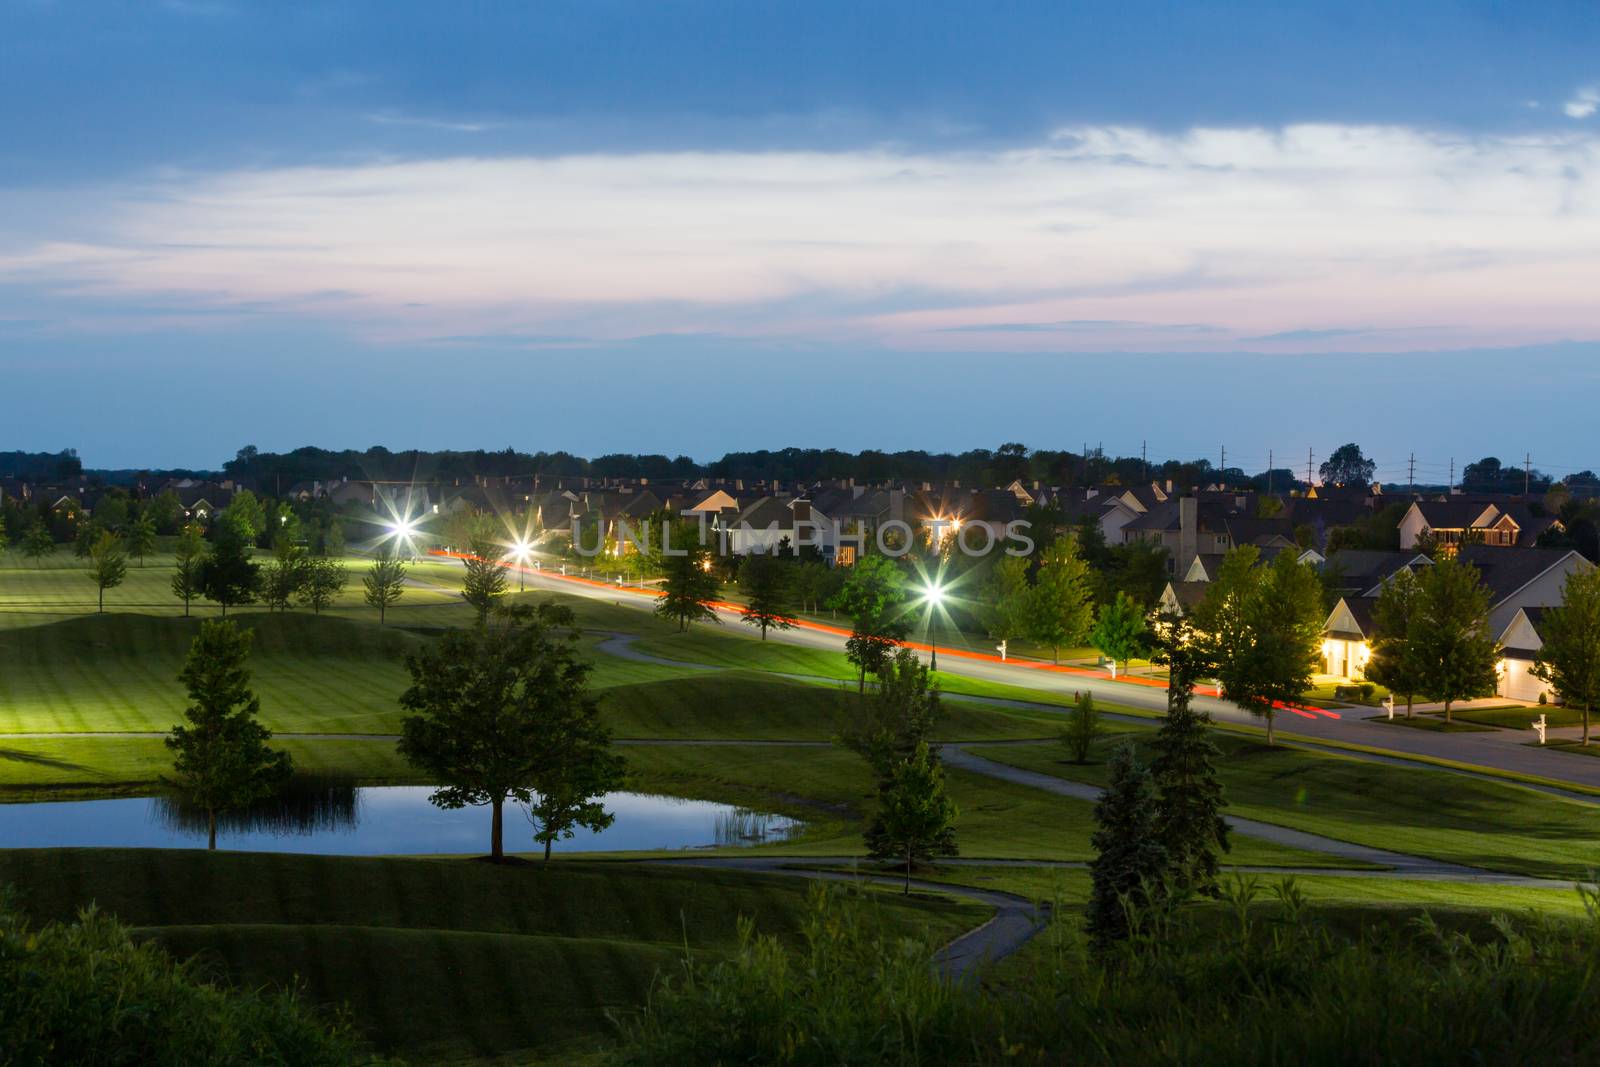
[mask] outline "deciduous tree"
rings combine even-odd
[[[145,564],[145,557],[155,550],[156,542],[156,529],[155,522],[146,511],[130,522],[125,540],[128,553],[139,560],[139,565],[142,569]]]
[[[1420,582],[1409,569],[1400,569],[1383,584],[1372,610],[1374,632],[1370,647],[1370,656],[1364,672],[1366,678],[1390,690],[1392,695],[1405,698],[1406,718],[1412,719],[1415,695],[1420,691],[1423,674],[1413,636],[1420,597]]]
[[[364,602],[380,611],[380,625],[384,625],[387,608],[397,602],[403,594],[406,569],[406,564],[395,555],[392,546],[385,544],[379,548],[377,556],[363,578]]]
[[[273,559],[265,570],[262,585],[265,600],[273,610],[285,611],[302,590],[309,574],[308,559],[305,551],[287,536],[280,535],[273,541]]]
[[[192,524],[184,527],[175,544],[175,570],[171,583],[171,588],[174,595],[184,602],[184,616],[189,618],[191,601],[196,597],[202,595],[201,578],[206,547],[199,527]]]
[[[606,781],[606,774],[584,774],[563,762],[576,753],[587,759],[603,747],[604,734],[595,721],[587,688],[588,663],[579,655],[571,610],[545,603],[534,609],[523,606],[500,612],[486,625],[446,632],[435,645],[406,657],[411,684],[399,701],[407,712],[398,747],[401,755],[440,784],[430,801],[443,809],[488,805],[492,810],[491,857],[503,859],[503,808],[507,798],[529,804],[542,776],[552,787],[554,804],[540,832],[552,835],[563,834],[573,821],[591,818],[585,787]]]
[[[230,621],[203,620],[179,677],[185,685],[191,702],[184,713],[187,724],[175,725],[165,743],[174,756],[172,781],[192,802],[208,814],[208,848],[216,849],[216,814],[272,796],[293,771],[290,755],[267,747],[272,732],[258,722],[259,701],[249,687],[248,659],[252,635]]]
[[[55,541],[43,519],[36,518],[23,537],[22,548],[24,556],[29,559],[37,559],[55,553]]]
[[[108,530],[102,530],[90,550],[90,562],[89,573],[98,590],[98,612],[103,612],[105,590],[121,585],[127,573],[127,556],[117,535]]]
[[[1543,644],[1536,656],[1533,672],[1536,677],[1551,683],[1558,697],[1569,707],[1581,707],[1583,715],[1583,745],[1590,744],[1590,712],[1600,701],[1600,569],[1569,574],[1564,585],[1561,605],[1546,610],[1539,628]]]
[[[1370,485],[1376,469],[1376,463],[1364,457],[1358,444],[1348,443],[1334,450],[1325,462],[1320,465],[1318,472],[1324,483],[1336,485]]]
[[[1029,600],[1029,637],[1052,648],[1053,662],[1059,663],[1060,647],[1078,645],[1087,639],[1093,624],[1093,595],[1092,578],[1087,564],[1078,553],[1076,536],[1069,534],[1061,536],[1043,553]]]
[[[858,667],[858,691],[863,691],[866,673],[876,673],[882,670],[907,632],[906,624],[900,617],[900,609],[906,597],[904,574],[891,558],[871,554],[862,558],[851,567],[841,587],[829,603],[837,610],[845,612],[852,619],[852,632],[846,643],[847,658]]]
[[[708,550],[698,542],[694,526],[688,523],[677,523],[663,527],[665,536],[670,537],[670,544],[662,547],[682,554],[664,554],[662,558],[663,580],[661,594],[655,605],[655,614],[676,623],[681,633],[696,621],[720,622],[711,606],[718,594],[719,585]]]
[[[228,608],[254,602],[260,585],[260,566],[251,560],[251,547],[242,527],[236,523],[220,522],[216,526],[211,549],[204,558],[199,569],[199,587],[204,597],[219,604],[224,618]]]
[[[1119,592],[1111,602],[1100,607],[1090,638],[1090,643],[1111,660],[1112,678],[1116,677],[1117,664],[1119,660],[1126,662],[1146,651],[1149,634],[1144,612],[1128,594]]]
[[[1418,690],[1428,699],[1443,703],[1446,723],[1452,722],[1451,712],[1454,702],[1492,694],[1497,686],[1496,662],[1498,646],[1488,627],[1489,593],[1481,583],[1477,569],[1452,555],[1445,555],[1421,572],[1415,621],[1411,634],[1420,670]]]
[[[333,603],[344,590],[347,580],[346,568],[338,557],[318,556],[305,561],[305,578],[298,592],[298,599],[303,605],[311,606],[316,614]]]
[[[499,546],[480,529],[471,536],[465,560],[462,598],[476,610],[479,624],[483,624],[496,601],[508,589],[508,572],[502,561]]]
[[[994,559],[982,587],[982,605],[979,614],[988,636],[998,641],[1009,642],[1023,636],[1027,632],[1028,614],[1028,600],[1031,590],[1027,580],[1029,561],[1023,556],[1002,556]]]

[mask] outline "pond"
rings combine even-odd
[[[354,786],[339,782],[299,781],[272,802],[219,819],[218,847],[232,850],[357,855],[488,853],[491,811],[486,807],[443,810],[428,803],[431,786]],[[109,847],[205,848],[206,817],[169,798],[159,796],[78,801],[0,804],[0,848]],[[706,801],[616,791],[604,796],[605,809],[616,817],[611,826],[598,834],[580,829],[573,838],[556,843],[555,852],[611,851],[739,846],[786,839],[802,826],[790,818]],[[505,845],[508,852],[539,852],[524,808],[512,802],[505,811]]]

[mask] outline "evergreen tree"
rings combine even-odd
[[[896,761],[889,777],[880,789],[878,810],[868,829],[867,840],[870,856],[875,859],[904,861],[905,866],[905,893],[909,894],[911,875],[916,864],[940,856],[958,855],[954,826],[959,811],[946,792],[943,768],[924,740],[907,756]]]
[[[1418,607],[1412,634],[1417,660],[1421,666],[1419,690],[1426,698],[1443,703],[1446,723],[1450,723],[1453,702],[1493,694],[1499,682],[1496,671],[1497,643],[1488,626],[1489,594],[1480,581],[1477,569],[1451,554],[1443,556],[1419,575]]]
[[[1150,771],[1138,762],[1131,744],[1119,747],[1109,764],[1107,785],[1095,805],[1094,814],[1097,826],[1090,839],[1097,856],[1090,863],[1091,891],[1085,910],[1086,929],[1093,947],[1103,952],[1130,933],[1130,910],[1135,917],[1150,903],[1150,894],[1158,892],[1169,866],[1156,825],[1157,798]]]
[[[192,524],[184,527],[177,539],[175,547],[175,571],[171,583],[171,588],[174,595],[184,602],[184,616],[189,618],[191,601],[197,596],[201,595],[200,578],[205,552],[205,546],[200,529]]]
[[[1081,765],[1087,763],[1090,750],[1094,740],[1101,733],[1100,717],[1095,705],[1092,692],[1084,690],[1067,713],[1067,721],[1061,732],[1061,740],[1068,748],[1074,763]]]
[[[662,561],[664,576],[661,593],[654,610],[660,617],[676,622],[680,632],[684,631],[693,623],[699,621],[720,622],[711,606],[719,591],[719,583],[713,571],[710,553],[694,538],[692,524],[681,523],[671,527],[674,551],[678,550],[677,542],[682,542],[681,555],[664,555]]]
[[[1227,801],[1215,767],[1222,755],[1210,735],[1210,716],[1192,707],[1194,685],[1210,668],[1180,619],[1164,627],[1157,659],[1169,667],[1168,706],[1165,718],[1151,745],[1155,751],[1151,771],[1157,793],[1157,834],[1167,857],[1170,884],[1209,895],[1215,894],[1219,853],[1230,851],[1229,828],[1221,813]]]
[[[928,667],[920,662],[912,650],[901,647],[879,673],[879,684],[872,693],[850,705],[855,715],[841,721],[836,736],[836,742],[863,757],[880,782],[886,780],[895,764],[909,757],[918,745],[931,740],[933,732],[943,715],[939,687]]]
[[[270,797],[292,773],[291,757],[266,746],[272,732],[258,722],[259,701],[249,687],[250,675],[247,664],[252,635],[229,621],[206,620],[191,645],[180,679],[186,686],[191,703],[184,712],[188,725],[176,724],[164,744],[174,753],[173,783],[196,805],[208,813],[208,848],[215,849],[217,813]]]
[[[406,569],[406,564],[395,555],[392,546],[386,544],[379,548],[377,556],[363,579],[365,603],[380,611],[380,625],[384,625],[387,608],[397,602],[403,594]]]
[[[793,583],[795,567],[780,560],[772,553],[753,553],[746,558],[740,568],[741,586],[749,601],[740,614],[744,622],[758,627],[764,641],[769,629],[788,630],[795,625]]]
[[[1600,570],[1592,569],[1586,572],[1569,574],[1564,585],[1561,605],[1546,610],[1539,630],[1544,643],[1535,657],[1534,675],[1552,684],[1558,697],[1569,707],[1581,707],[1583,715],[1583,746],[1590,743],[1590,712],[1600,701]]]
[[[154,551],[156,543],[156,524],[146,509],[130,524],[126,539],[128,553],[139,560],[139,565],[142,569],[145,564],[145,557]]]
[[[98,612],[104,612],[104,592],[123,583],[127,570],[127,558],[119,538],[108,529],[100,532],[90,551],[90,577],[96,583],[98,591]]]
[[[470,540],[467,556],[464,560],[463,599],[476,609],[479,625],[484,624],[495,601],[508,590],[508,571],[502,564],[499,547],[480,529]]]
[[[203,596],[221,605],[223,618],[229,607],[251,603],[255,600],[260,582],[259,566],[251,561],[251,544],[239,523],[219,522],[216,527],[211,550],[200,564],[198,585]]]
[[[1412,718],[1415,697],[1421,685],[1422,671],[1413,637],[1419,601],[1420,582],[1409,569],[1401,569],[1383,584],[1372,610],[1374,631],[1370,657],[1365,669],[1365,677],[1405,699],[1406,718]]]
[[[299,603],[312,607],[316,614],[333,603],[344,590],[347,580],[346,568],[338,557],[318,556],[307,561],[305,577],[298,594]]]
[[[1112,679],[1116,678],[1118,660],[1126,662],[1146,650],[1149,633],[1144,613],[1128,593],[1118,592],[1113,600],[1100,607],[1089,642],[1111,661]]]
[[[1068,534],[1059,538],[1044,552],[1029,600],[1029,619],[1028,634],[1033,640],[1052,648],[1053,662],[1058,663],[1060,647],[1077,645],[1088,639],[1093,623],[1093,583],[1088,564],[1078,553],[1076,535]]]

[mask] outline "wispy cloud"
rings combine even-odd
[[[1564,104],[1563,111],[1569,117],[1575,119],[1584,119],[1593,115],[1600,107],[1600,85],[1592,85],[1578,89],[1573,96]]]
[[[0,248],[0,284],[45,286],[63,300],[129,307],[172,300],[225,307],[260,306],[385,337],[498,336],[613,338],[714,333],[811,341],[849,339],[931,347],[1208,349],[1337,340],[1354,347],[1392,345],[1525,343],[1598,334],[1590,280],[1600,273],[1600,137],[1582,132],[1534,137],[1448,137],[1406,127],[1316,126],[1202,129],[1172,135],[1123,127],[1077,127],[1032,148],[943,154],[889,151],[628,153],[506,158],[468,157],[166,175],[143,184],[96,190],[0,191],[0,217],[16,220]],[[382,113],[389,122],[441,122],[471,133],[483,123]]]
[[[391,112],[376,112],[363,116],[367,121],[378,125],[399,126],[454,132],[483,132],[494,128],[496,124],[490,122],[474,120],[448,119]]]

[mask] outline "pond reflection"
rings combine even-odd
[[[490,814],[486,807],[443,810],[428,803],[432,786],[355,786],[346,781],[303,777],[270,801],[219,818],[219,847],[238,850],[357,855],[482,853],[488,850]],[[205,847],[206,814],[169,796],[81,801],[0,804],[0,847]],[[602,798],[616,821],[600,834],[583,831],[554,847],[557,852],[611,851],[742,846],[783,839],[801,830],[801,824],[787,817],[700,800],[619,792]],[[505,843],[508,851],[539,852],[525,821],[515,818],[515,805],[507,814]]]

